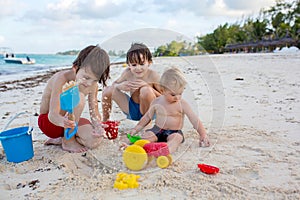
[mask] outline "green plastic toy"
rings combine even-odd
[[[137,141],[141,139],[141,136],[136,135],[138,136],[133,136],[128,133],[127,136],[128,138],[131,143],[135,143]]]

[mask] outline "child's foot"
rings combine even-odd
[[[128,143],[122,142],[118,145],[120,145],[119,148],[121,150],[123,150],[130,145],[126,144]]]
[[[58,138],[51,138],[47,140],[44,144],[45,145],[61,145],[62,143],[62,138],[60,137]]]
[[[87,148],[78,143],[75,139],[72,139],[67,141],[66,139],[62,139],[62,149],[69,152],[74,153],[81,153],[87,151]]]

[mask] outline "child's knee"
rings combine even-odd
[[[85,142],[85,146],[90,149],[94,149],[100,146],[100,145],[102,141],[102,137],[100,138],[95,138],[94,140],[90,140]]]
[[[157,142],[158,140],[157,136],[152,132],[150,131],[145,131],[142,136],[143,139],[148,140],[151,142]]]
[[[148,86],[142,86],[144,87],[140,88],[140,97],[143,98],[155,98],[155,94],[152,87]]]
[[[168,141],[172,141],[179,144],[182,143],[184,138],[182,137],[184,136],[178,133],[174,133],[172,134],[167,137],[167,141],[170,142]]]

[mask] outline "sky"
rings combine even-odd
[[[220,25],[227,22],[231,24],[249,16],[256,16],[262,8],[267,9],[276,4],[276,0],[159,0],[83,0],[0,0],[0,47],[9,47],[13,49],[15,53],[55,53],[74,49],[79,50],[91,44],[98,44],[106,50],[127,50],[132,42],[142,42],[154,48],[158,45],[168,43],[173,40],[182,40],[195,41],[196,36],[200,36],[210,33]]]

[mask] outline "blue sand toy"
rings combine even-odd
[[[61,109],[68,112],[69,114],[69,119],[71,120],[75,120],[75,118],[73,112],[74,108],[79,104],[80,100],[78,85],[76,85],[72,87],[64,92],[60,94],[60,105]],[[68,140],[74,136],[77,132],[78,128],[78,124],[76,122],[76,125],[73,131],[70,134],[71,128],[69,128],[65,129],[64,134],[65,138]]]

